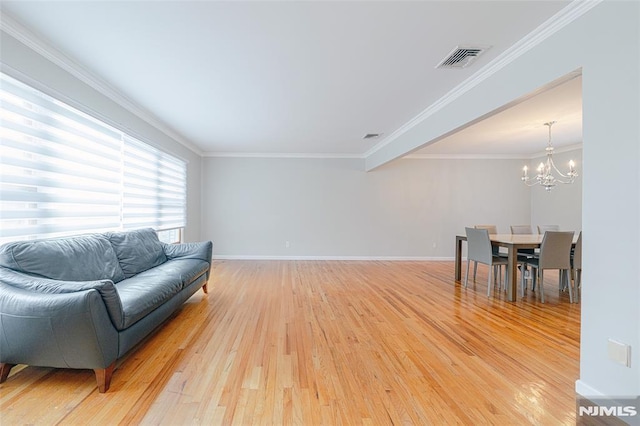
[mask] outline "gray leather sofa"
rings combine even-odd
[[[100,393],[108,390],[115,362],[157,327],[201,287],[207,293],[207,282],[211,274],[212,242],[177,244],[165,244],[159,241],[156,233],[151,228],[129,232],[79,235],[74,237],[16,242],[0,246],[0,384],[6,380],[12,367],[17,364],[63,368],[94,369]]]

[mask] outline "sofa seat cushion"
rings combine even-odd
[[[119,294],[124,315],[124,320],[123,329],[126,329],[160,306],[182,290],[182,282],[180,277],[166,273],[162,268],[156,267],[124,280],[116,284],[116,290]]]
[[[172,276],[179,277],[183,288],[185,288],[198,278],[209,270],[210,264],[204,261],[195,259],[174,259],[176,260],[171,260],[158,267],[168,275]]]
[[[15,242],[0,246],[0,266],[32,275],[55,280],[70,281],[84,281],[107,280],[118,282],[125,278],[115,251],[107,238],[99,234],[88,234],[72,237]]]
[[[123,232],[112,232],[106,234],[116,254],[125,277],[128,278],[162,264],[167,260],[162,244],[159,240],[156,233],[153,229],[148,228],[133,231]]]

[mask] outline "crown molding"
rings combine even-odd
[[[151,113],[140,106],[102,79],[96,76],[73,59],[54,47],[40,36],[31,31],[6,13],[2,12],[0,16],[0,30],[15,38],[29,48],[111,100],[188,149],[201,156],[202,152],[200,148],[169,127]]]
[[[392,133],[369,150],[363,155],[367,158],[391,143],[399,137],[442,109],[447,105],[454,101],[521,56],[602,2],[604,0],[573,0],[572,2],[506,50],[484,67],[443,96],[415,117]]]
[[[254,153],[226,152],[204,152],[202,157],[225,158],[258,158],[293,159],[365,159],[362,154],[313,153]]]
[[[435,160],[461,160],[530,160],[545,157],[547,152],[542,151],[531,154],[410,154],[401,158],[401,159],[418,160],[422,159]],[[575,144],[558,147],[554,147],[554,154],[559,154],[583,149],[582,143]]]
[[[527,155],[517,154],[410,154],[401,158],[403,159],[408,159],[419,160],[423,159],[434,160],[485,160],[521,160],[531,158]]]

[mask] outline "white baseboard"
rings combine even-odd
[[[577,394],[583,397],[588,398],[602,398],[606,396],[594,388],[590,386],[581,380],[576,380],[575,385],[575,390]]]
[[[352,261],[453,261],[454,257],[435,257],[413,256],[275,256],[253,255],[214,255],[213,260],[329,260]]]

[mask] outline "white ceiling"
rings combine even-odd
[[[533,96],[521,101],[517,100],[506,108],[479,122],[457,132],[453,135],[440,140],[414,153],[418,155],[467,155],[512,156],[543,155],[549,136],[549,129],[543,124],[553,121],[551,137],[553,146],[558,150],[582,145],[582,76],[578,74],[553,87],[545,88]]]
[[[278,153],[363,155],[381,140],[362,140],[364,133],[393,133],[568,4],[570,1],[476,1],[348,2],[314,1],[289,2],[139,1],[1,2],[1,10],[177,133],[207,153]],[[530,99],[420,151],[424,154],[484,154],[527,155],[542,151],[547,138],[544,122],[555,119],[554,146],[581,143],[580,78]],[[446,70],[433,68],[457,45],[493,46],[467,69]]]

